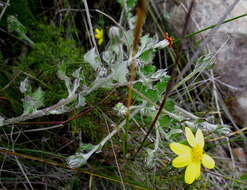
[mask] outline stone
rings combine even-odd
[[[246,16],[225,24],[221,26],[213,35],[212,38],[207,45],[208,45],[210,51],[209,53],[215,54],[215,60],[214,73],[217,78],[217,83],[223,95],[225,102],[229,109],[233,117],[238,124],[243,126],[247,126],[247,51],[247,16]],[[216,24],[226,12],[231,5],[236,1],[234,0],[195,0],[191,14],[187,34],[193,32],[197,31],[213,24]],[[181,34],[185,20],[185,18],[192,0],[176,0],[176,3],[169,1],[163,2],[164,9],[168,11],[170,15],[170,24],[176,32],[177,35]],[[240,0],[233,10],[229,13],[226,19],[232,18],[240,15],[246,13],[247,7],[247,1],[243,0]],[[210,30],[197,34],[196,39],[200,40],[206,37]]]

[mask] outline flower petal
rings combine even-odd
[[[100,31],[97,27],[95,30],[96,35],[97,34],[101,32]]]
[[[98,44],[99,46],[103,43],[103,39],[102,38],[98,40]]]
[[[191,152],[191,148],[188,146],[182,144],[176,143],[171,143],[169,146],[172,151],[178,155],[189,153]]]
[[[195,139],[194,135],[191,130],[190,128],[186,127],[185,130],[185,135],[188,142],[192,147],[195,145]]]
[[[197,163],[196,170],[197,168],[196,173],[196,178],[197,180],[200,176],[201,172],[201,164],[202,163],[198,162]]]
[[[203,166],[209,169],[211,169],[215,167],[215,162],[212,157],[206,154],[203,154],[202,162]]]
[[[202,147],[204,147],[204,137],[202,132],[199,128],[196,133],[195,140],[196,144],[198,144]]]
[[[184,167],[190,164],[192,159],[191,154],[182,154],[184,155],[180,155],[173,160],[172,163],[173,167],[179,168]]]
[[[95,34],[95,38],[98,39],[100,39],[100,36],[97,34]]]
[[[198,175],[198,171],[200,171],[200,162],[191,162],[187,167],[185,173],[185,183],[190,184],[192,184]]]

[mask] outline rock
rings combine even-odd
[[[223,25],[214,34],[213,38],[208,44],[211,53],[216,53],[216,60],[214,68],[214,72],[217,77],[218,82],[221,86],[225,101],[228,106],[231,113],[234,117],[237,123],[243,126],[247,126],[247,48],[247,17],[243,17]],[[235,0],[195,0],[195,1],[191,15],[187,33],[194,32],[213,24],[216,24],[226,12],[228,8]],[[170,4],[169,1],[163,4],[165,9],[170,13],[170,23],[177,33],[177,34],[181,34],[185,20],[186,14],[190,6],[191,0],[177,0],[178,4]],[[245,13],[247,9],[247,1],[241,0],[228,15],[227,19],[235,17]],[[209,32],[209,30],[196,36],[197,39],[204,38]]]

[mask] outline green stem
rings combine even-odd
[[[217,26],[217,24],[213,24],[215,25],[211,25],[198,31],[190,33],[190,34],[185,35],[185,38],[190,38],[198,34],[213,28]],[[225,24],[240,18],[247,16],[247,13],[240,15],[226,20],[221,24]],[[182,39],[178,39],[174,40],[174,43],[180,42],[181,40]]]

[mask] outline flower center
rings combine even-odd
[[[202,159],[203,153],[203,149],[200,145],[196,145],[192,148],[192,152],[193,160],[197,160],[198,161]]]

